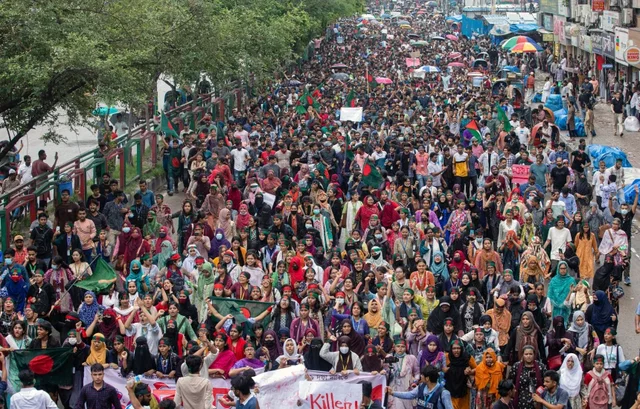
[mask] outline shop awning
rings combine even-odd
[[[482,17],[486,24],[491,25],[496,25],[501,26],[506,24],[510,24],[506,16],[504,15],[487,15]]]

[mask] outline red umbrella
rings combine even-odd
[[[348,66],[342,63],[339,63],[332,65],[331,68],[336,69],[344,69],[348,68]]]
[[[445,38],[450,40],[453,41],[458,41],[458,37],[455,37],[457,36],[451,34],[447,34],[445,37]]]
[[[453,52],[448,55],[448,58],[453,59],[458,59],[462,57],[462,54],[458,52]]]
[[[450,67],[456,67],[460,68],[465,67],[465,64],[460,62],[452,62],[447,65]]]

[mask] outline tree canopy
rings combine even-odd
[[[246,80],[250,76],[256,81],[266,81],[286,63],[297,58],[311,38],[322,34],[325,25],[339,17],[352,15],[362,10],[364,0],[38,0],[7,0],[0,3],[0,111],[5,123],[14,133],[9,143],[0,153],[0,160],[30,130],[41,124],[55,125],[61,113],[66,113],[72,125],[84,121],[99,102],[140,105],[151,96],[160,75],[169,75],[179,83],[195,84],[203,73],[216,85],[232,80]]]

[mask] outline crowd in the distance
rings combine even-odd
[[[536,59],[503,52],[487,38],[464,39],[428,6],[423,14],[413,3],[402,10],[411,27],[392,21],[342,20],[329,28],[308,62],[276,88],[234,110],[226,121],[218,123],[206,114],[197,131],[163,138],[163,156],[169,196],[182,190],[187,196],[180,209],[172,209],[141,180],[137,193],[128,198],[106,173],[87,199],[76,204],[64,190],[52,216],[41,210],[26,239],[19,234],[4,253],[0,339],[5,356],[18,349],[74,348],[74,383],[42,386],[63,408],[112,407],[115,390],[104,382],[102,368],[115,368],[125,377],[144,375],[178,380],[175,400],[158,403],[144,383],[128,383],[132,407],[195,408],[212,400],[208,378],[231,379],[232,393],[222,400],[241,409],[259,407],[260,395],[250,375],[301,364],[310,370],[344,373],[370,372],[385,375],[388,386],[385,402],[374,402],[365,387],[364,407],[461,409],[516,408],[577,409],[635,408],[640,376],[638,361],[615,342],[622,281],[629,285],[629,244],[638,195],[632,203],[618,202],[618,191],[625,185],[621,162],[610,168],[596,162],[593,175],[583,141],[570,153],[541,108],[529,118],[520,117],[512,86],[493,92],[490,87],[475,87],[465,74],[479,54],[485,52],[492,70],[503,64],[530,67]],[[100,257],[113,266],[118,276],[102,294],[82,290],[74,284],[91,276]],[[33,389],[33,374],[9,372],[3,364],[3,376],[11,399],[45,399]],[[271,304],[246,320],[219,313],[225,298]],[[423,64],[440,67],[441,72],[415,78],[404,62],[418,50]],[[362,123],[340,121],[338,110],[348,104],[365,108]],[[513,164],[530,165],[528,181],[513,181]],[[83,386],[84,366],[89,366],[94,382]],[[593,92],[598,83],[584,82],[583,92]],[[428,42],[419,48],[410,46],[420,36]],[[379,77],[391,78],[391,85],[376,84]],[[477,121],[479,137],[466,126]],[[458,40],[429,40],[454,34]],[[447,68],[450,62],[462,62],[463,68]],[[330,68],[340,62],[348,69]]]

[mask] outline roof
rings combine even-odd
[[[486,15],[482,17],[486,22],[487,24],[492,25],[498,25],[509,24],[509,22],[506,16],[504,15]]]

